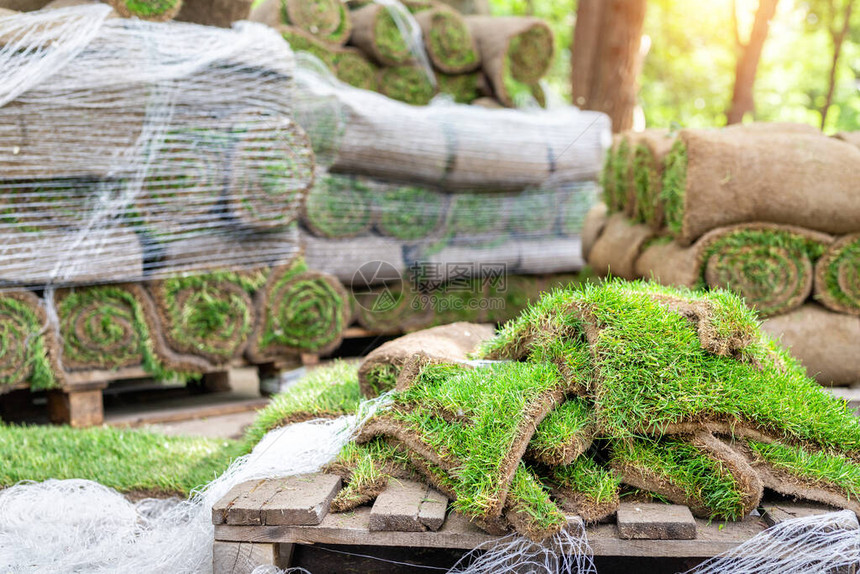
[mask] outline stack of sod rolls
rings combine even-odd
[[[339,80],[358,88],[377,91],[391,98],[415,105],[426,105],[437,93],[446,94],[457,103],[469,103],[489,96],[509,108],[524,103],[545,104],[544,93],[539,82],[549,69],[554,53],[554,37],[548,25],[538,18],[465,16],[450,6],[429,0],[383,3],[362,0],[349,3],[349,8],[339,0],[265,0],[251,11],[250,19],[265,23],[279,30],[295,51],[310,53],[321,60]]]
[[[561,289],[547,295],[495,334],[480,325],[461,323],[407,335],[370,354],[354,376],[305,384],[301,398],[282,410],[292,419],[316,412],[332,415],[354,411],[356,387],[368,398],[389,390],[389,401],[378,407],[325,471],[340,475],[348,486],[331,502],[331,511],[342,512],[372,501],[393,477],[417,477],[445,493],[454,509],[494,535],[514,531],[539,543],[568,526],[567,512],[595,522],[616,511],[621,493],[633,490],[689,507],[693,514],[706,519],[741,520],[759,505],[765,490],[859,512],[860,422],[846,406],[815,383],[786,351],[762,331],[754,314],[737,295],[722,290],[700,293],[653,284],[615,280],[577,290]]]
[[[583,254],[597,273],[629,278],[643,278],[690,288],[730,288],[766,319],[765,329],[780,338],[818,381],[827,384],[852,384],[860,381],[860,189],[856,183],[860,149],[849,142],[850,134],[829,138],[810,126],[790,124],[752,124],[721,129],[668,131],[655,130],[619,135],[608,155],[603,176],[605,202],[588,214],[583,235]]]

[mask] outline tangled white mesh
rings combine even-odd
[[[0,257],[0,285],[39,286],[157,279],[171,273],[221,268],[265,267],[291,258],[298,249],[295,223],[302,200],[313,179],[313,153],[306,135],[291,119],[294,59],[290,48],[276,32],[263,25],[244,22],[229,30],[179,23],[152,23],[131,19],[108,18],[110,6],[95,4],[0,17]]]

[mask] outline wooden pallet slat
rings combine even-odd
[[[379,495],[374,503],[370,513],[369,530],[374,531],[389,531],[422,532],[428,529],[437,530],[442,524],[447,506],[448,499],[439,493],[430,494],[430,488],[425,484],[407,480],[391,480],[385,490]],[[424,520],[422,520],[422,507],[424,511]]]
[[[235,485],[220,499],[212,506],[212,520],[213,524],[222,524],[226,523],[227,515],[228,510],[239,497],[248,494],[259,486],[263,479],[257,479],[240,483]]]
[[[334,475],[319,473],[294,476],[278,480],[278,490],[261,508],[262,523],[266,525],[318,525],[328,512],[332,500],[341,489],[341,478]]]

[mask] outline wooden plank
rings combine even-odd
[[[424,498],[421,503],[418,516],[420,523],[430,530],[435,531],[439,529],[443,524],[446,517],[448,502],[448,498],[429,486]]]
[[[231,390],[230,377],[229,371],[215,371],[217,372],[205,373],[202,376],[202,384],[207,392],[228,392]]]
[[[115,427],[136,427],[144,425],[182,421],[226,415],[258,410],[268,405],[269,400],[261,398],[192,407],[165,409],[144,413],[136,413],[125,416],[112,416],[107,425]]]
[[[121,380],[143,378],[150,378],[152,375],[144,370],[140,367],[129,367],[113,370],[108,369],[70,372],[65,373],[65,386],[72,387],[78,385],[83,385],[89,383],[107,383]]]
[[[388,485],[385,489],[376,499],[372,507],[369,524],[369,531],[393,531],[422,532],[428,529],[419,518],[420,509],[428,491],[428,485],[408,480],[390,480]]]
[[[366,329],[361,327],[354,326],[348,328],[343,331],[342,335],[344,339],[363,338],[367,338],[380,336],[380,333],[372,331]]]
[[[617,513],[617,527],[619,538],[626,539],[688,540],[696,538],[696,523],[688,507],[679,505],[675,505],[655,503],[621,503]]]
[[[241,542],[223,542],[215,541],[213,545],[213,574],[251,574],[257,567],[270,565],[275,566],[279,563],[278,544],[261,544]]]
[[[795,503],[772,503],[762,505],[761,509],[762,513],[762,518],[769,527],[791,519],[820,515],[836,511],[839,509],[820,504],[809,503],[805,504]]]
[[[212,520],[213,524],[222,524],[226,522],[227,511],[239,496],[246,494],[257,488],[263,479],[257,479],[240,483],[235,485],[218,501],[212,506]]]
[[[104,417],[102,395],[101,389],[68,392],[63,390],[53,390],[48,392],[48,409],[51,422],[55,424],[65,424],[78,428],[103,424]]]
[[[300,357],[302,365],[307,367],[311,367],[319,365],[320,361],[319,355],[310,353],[302,353]]]
[[[278,490],[261,508],[262,523],[268,525],[318,525],[328,512],[332,500],[341,489],[341,478],[330,474],[316,473],[312,474],[294,476],[275,480],[278,484]]]
[[[257,486],[253,487],[248,491],[238,496],[235,500],[226,510],[226,523],[233,525],[262,525],[262,507],[267,502],[278,492],[280,482],[272,480],[263,480]]]

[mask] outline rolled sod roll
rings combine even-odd
[[[182,4],[182,0],[106,0],[122,18],[138,18],[142,20],[157,22],[163,22],[173,19],[180,11]]]
[[[376,229],[381,235],[405,241],[414,241],[435,236],[441,229],[446,219],[448,206],[447,197],[440,193],[425,188],[385,184],[381,191],[374,193],[374,202],[376,214]]]
[[[639,134],[634,141],[632,164],[632,185],[634,199],[633,218],[637,221],[646,223],[659,230],[663,225],[664,215],[664,209],[661,196],[663,175],[665,160],[671,150],[675,140],[675,134],[663,129],[651,129]]]
[[[41,301],[35,294],[25,291],[0,291],[0,395],[11,388],[26,383],[30,389],[39,390],[55,387],[62,380],[61,373],[57,363],[57,346],[54,329],[49,328],[47,314]]]
[[[581,235],[582,255],[584,259],[589,260],[592,248],[604,230],[608,217],[608,209],[605,203],[600,202],[593,206],[586,215],[582,228]]]
[[[588,262],[598,275],[602,276],[609,275],[631,280],[636,278],[635,264],[645,243],[654,236],[654,231],[649,226],[633,223],[621,213],[615,213],[608,218],[603,231],[590,250]]]
[[[860,338],[860,317],[833,312],[815,304],[806,304],[792,312],[767,319],[763,322],[762,329],[778,340],[805,367],[808,374],[822,384],[829,385],[848,385],[860,382],[860,355],[857,351]]]
[[[560,209],[558,196],[553,190],[539,189],[522,191],[510,197],[507,206],[509,214],[508,219],[508,229],[519,236],[530,237],[544,236],[553,233]]]
[[[297,219],[303,199],[313,183],[314,169],[314,155],[308,138],[299,125],[292,120],[284,119],[261,122],[259,117],[248,116],[244,120],[240,119],[233,127],[233,137],[237,140],[233,147],[227,182],[226,201],[230,216],[243,225],[257,229],[283,228]]]
[[[322,239],[304,234],[303,239],[305,259],[310,268],[335,276],[346,284],[351,285],[354,280],[369,284],[391,280],[399,280],[406,271],[402,243],[396,240],[372,236],[341,240]],[[356,278],[356,272],[365,271],[362,277]]]
[[[144,274],[143,249],[135,233],[122,227],[108,228],[97,227],[89,230],[53,229],[38,231],[7,231],[0,234],[0,284],[30,286],[79,284],[139,280]]]
[[[834,242],[817,262],[815,270],[815,298],[822,304],[830,309],[838,312],[856,315],[860,315],[860,234],[852,234],[843,237]]]
[[[345,4],[339,0],[266,0],[251,11],[249,17],[251,21],[261,22],[273,27],[277,27],[284,24],[300,29],[329,44],[342,45],[349,39],[352,28],[351,21]]]
[[[490,269],[506,272],[512,272],[520,267],[521,251],[520,242],[511,240],[506,241],[502,240],[493,243],[465,242],[449,245],[437,250],[426,249],[419,249],[417,254],[413,256],[415,262],[410,267],[416,266],[420,268],[427,266],[427,271],[431,271],[433,275],[432,280],[445,281],[466,277],[470,279],[474,276],[480,276],[482,268],[486,271]]]
[[[157,244],[155,250],[158,254],[158,258],[150,262],[147,269],[147,277],[151,279],[167,278],[179,274],[219,271],[251,271],[286,265],[294,261],[301,251],[299,232],[293,228],[281,231],[259,231],[251,233],[237,233],[215,228],[199,233],[172,238]]]
[[[82,287],[55,291],[53,303],[57,313],[61,338],[59,360],[66,371],[98,369],[113,369],[140,365],[148,372],[155,375],[163,371],[154,353],[150,328],[146,320],[144,290],[137,284],[118,284],[104,286]]]
[[[379,92],[392,99],[414,105],[427,105],[435,94],[436,90],[426,70],[420,66],[410,65],[400,65],[402,66],[382,67],[377,74],[377,87]]]
[[[720,229],[707,234],[697,246],[699,253],[699,260],[703,266],[703,277],[709,287],[721,287],[730,289],[742,295],[748,305],[756,308],[761,315],[769,316],[786,312],[801,305],[812,293],[814,260],[818,259],[832,240],[830,236],[800,228],[767,224],[749,224]]]
[[[477,44],[470,31],[463,17],[456,11],[446,6],[439,5],[433,8],[416,13],[415,18],[421,29],[425,48],[432,63],[435,68],[447,74],[459,74],[472,71],[478,68],[481,62]]]
[[[406,18],[409,14],[400,14],[397,8],[387,6],[380,4],[369,4],[350,12],[353,28],[349,43],[361,50],[377,63],[386,66],[398,66],[413,62],[415,57],[406,38],[398,25],[398,20]]]
[[[812,292],[814,262],[819,259],[833,239],[829,235],[791,226],[758,223],[731,226],[711,231],[689,248],[663,239],[655,241],[645,249],[634,266],[637,276],[656,280],[664,284],[694,288],[705,285],[712,288],[727,288],[742,296],[748,305],[756,308],[761,315],[768,316],[787,312],[801,305]]]
[[[526,17],[512,17],[469,16],[465,18],[471,32],[477,43],[482,62],[482,67],[490,82],[498,99],[507,106],[512,106],[514,102],[511,92],[517,90],[517,84],[534,84],[545,75],[549,68],[554,54],[554,37],[548,25],[542,19]]]
[[[860,189],[856,184],[856,166],[860,164],[860,149],[839,140],[818,134],[782,131],[728,129],[724,130],[682,130],[667,160],[663,186],[667,226],[681,244],[688,245],[708,231],[723,226],[739,223],[761,221],[805,227],[817,231],[835,234],[856,232],[860,221]]]
[[[364,291],[353,293],[356,303],[356,315],[359,325],[368,330],[380,334],[396,334],[414,331],[429,326],[432,320],[432,310],[428,307],[419,305],[419,293],[415,291],[410,281],[393,281],[384,285]]]
[[[306,52],[312,54],[329,67],[332,68],[333,50],[333,46],[322,41],[309,32],[298,27],[279,24],[275,26],[278,31],[289,44],[294,52]],[[260,7],[270,4],[275,7],[278,3],[278,0],[269,0]]]
[[[472,103],[479,98],[479,89],[480,75],[477,73],[469,73],[453,75],[438,73],[436,76],[437,84],[439,93],[450,95],[456,103]]]
[[[367,233],[373,224],[372,197],[370,188],[358,178],[334,174],[317,174],[315,182],[304,203],[302,217],[302,222],[315,236],[335,239],[353,237]]]
[[[840,140],[860,148],[860,131],[855,131],[853,132],[841,132],[835,135],[834,137]]]
[[[394,388],[398,378],[405,364],[415,355],[421,353],[431,360],[441,362],[466,362],[471,352],[475,351],[480,344],[494,336],[494,327],[487,325],[480,325],[460,322],[419,331],[385,343],[369,353],[359,367],[358,375],[362,394],[367,397],[373,397]]]
[[[517,273],[526,274],[545,274],[564,273],[581,270],[585,264],[582,254],[581,242],[579,237],[549,238],[519,241],[520,264],[515,268]]]
[[[369,90],[377,90],[378,86],[377,79],[378,68],[372,63],[358,50],[350,48],[341,48],[333,51],[332,60],[333,71],[338,79],[354,87]]]
[[[182,6],[175,19],[178,21],[225,28],[230,28],[234,22],[248,19],[251,11],[253,0],[183,0]]]
[[[339,346],[350,315],[347,293],[339,281],[332,276],[318,271],[309,271],[303,260],[292,265],[272,270],[265,286],[256,293],[257,322],[247,353],[253,362],[264,362],[301,353],[326,354]]]
[[[163,363],[169,368],[180,371],[204,371],[226,364],[242,355],[255,324],[255,312],[253,295],[266,281],[267,272],[262,271],[240,274],[221,271],[208,274],[176,277],[150,283],[147,288],[154,302],[156,324],[161,336],[156,338],[156,350]],[[197,357],[204,361],[194,361]]]

